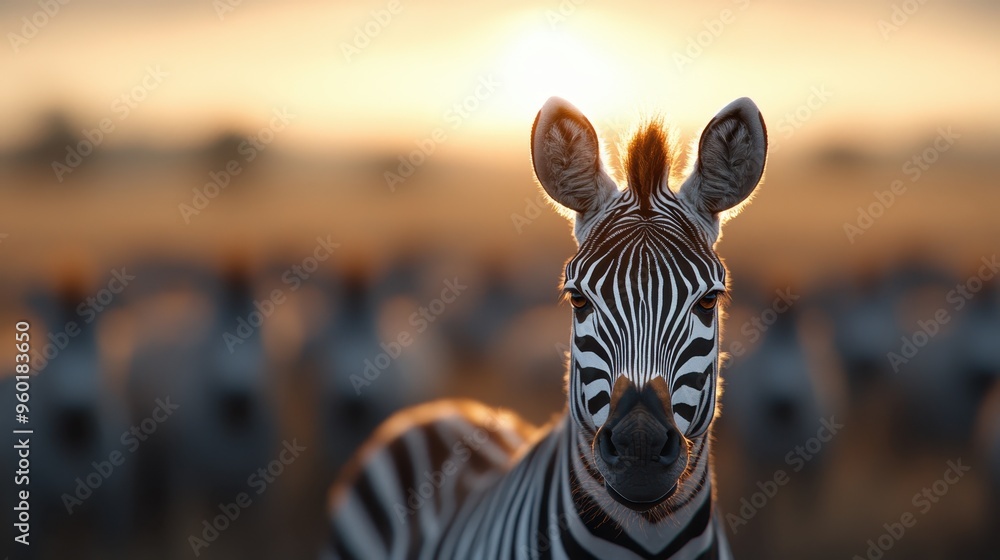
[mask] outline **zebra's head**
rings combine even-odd
[[[666,501],[690,473],[689,464],[696,443],[704,439],[716,408],[718,373],[719,302],[726,295],[726,269],[714,251],[723,219],[748,199],[763,175],[767,146],[766,128],[754,102],[744,97],[729,104],[709,123],[701,135],[696,158],[687,177],[670,176],[676,153],[661,125],[653,121],[638,130],[623,153],[625,184],[620,188],[603,164],[598,135],[581,111],[560,98],[551,98],[539,112],[532,129],[532,158],[536,176],[547,194],[575,220],[574,232],[580,250],[566,265],[563,288],[574,310],[569,382],[569,412],[580,433],[591,442],[586,461],[597,468],[610,495],[632,509],[644,511]]]

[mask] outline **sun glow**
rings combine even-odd
[[[620,108],[622,83],[611,57],[604,55],[594,40],[586,40],[566,29],[551,29],[547,27],[535,27],[516,34],[502,56],[501,73],[508,103],[507,114],[529,114],[537,111],[548,98],[554,95],[564,98],[586,111],[590,118],[600,120],[612,119]]]

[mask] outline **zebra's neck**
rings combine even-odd
[[[710,458],[710,435],[706,434],[693,442],[687,475],[672,497],[662,505],[647,512],[638,512],[622,505],[612,499],[605,488],[603,479],[592,462],[592,436],[583,432],[568,416],[559,428],[560,448],[564,458],[562,469],[565,507],[572,506],[588,531],[631,549],[641,556],[652,555],[664,558],[689,557],[688,551],[703,551],[717,538],[713,526],[713,509],[712,472]]]
[[[576,431],[572,419],[565,415],[548,433],[525,450],[511,469],[455,517],[444,536],[424,558],[508,558],[512,554],[520,560],[559,558],[588,559],[604,558],[625,559],[729,559],[728,547],[714,518],[707,441],[697,443],[692,450],[690,473],[668,502],[646,513],[639,513],[615,502],[608,494],[595,468],[587,462],[592,454],[588,438]]]

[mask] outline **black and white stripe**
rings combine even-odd
[[[718,328],[713,316],[688,313],[698,300],[708,293],[725,291],[725,270],[705,237],[686,216],[676,200],[657,201],[657,209],[646,217],[636,212],[633,197],[624,195],[597,227],[567,266],[565,288],[582,292],[593,305],[593,311],[575,320],[571,367],[580,384],[571,384],[571,412],[579,423],[593,433],[605,422],[610,407],[611,389],[617,376],[626,375],[640,388],[654,376],[664,376],[671,390],[674,420],[685,435],[696,436],[705,433],[714,413]]]

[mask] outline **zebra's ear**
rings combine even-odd
[[[597,213],[618,189],[615,183],[604,169],[598,136],[588,119],[575,107],[561,98],[551,97],[544,105],[536,117],[532,130],[531,154],[535,174],[543,188],[556,203],[578,213],[578,218],[583,220]]]
[[[753,101],[745,97],[734,101],[721,110],[708,124],[700,137],[697,159],[691,173],[679,191],[679,197],[717,229],[720,223],[720,213],[733,209],[749,198],[763,176],[767,151],[767,133],[762,115]]]

